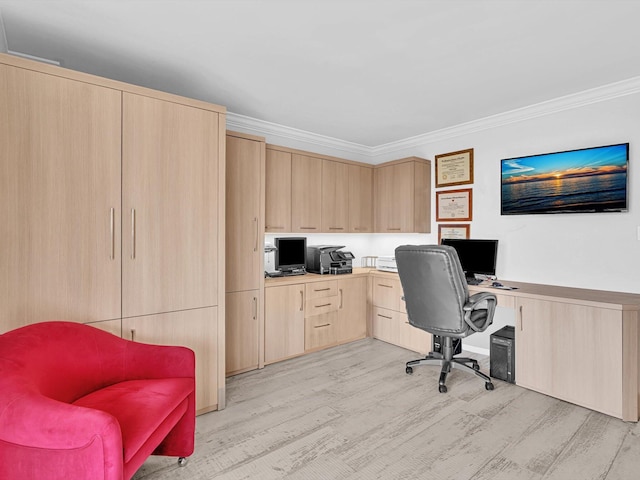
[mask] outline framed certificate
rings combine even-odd
[[[473,172],[473,149],[468,149],[434,156],[435,158],[436,187],[442,187],[469,184],[474,183]]]
[[[441,243],[442,238],[453,239],[466,239],[470,238],[470,224],[440,224],[438,227],[438,243]]]
[[[461,189],[455,190],[440,191],[436,192],[436,221],[472,221],[472,189]]]

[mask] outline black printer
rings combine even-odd
[[[307,247],[306,272],[321,274],[345,274],[352,273],[352,261],[355,257],[351,252],[345,251],[338,251],[345,246],[316,245]]]

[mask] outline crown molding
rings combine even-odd
[[[441,141],[535,118],[581,107],[633,94],[640,93],[640,76],[598,87],[476,120],[373,147],[363,145],[338,139],[229,112],[227,116],[227,126],[237,130],[264,136],[277,137],[342,152],[351,157],[356,157],[362,161],[375,164],[378,157],[390,155],[397,152],[406,152],[406,150]]]

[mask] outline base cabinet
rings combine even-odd
[[[138,317],[126,318],[122,320],[122,338],[147,343],[165,345],[178,345],[187,347],[195,351],[196,361],[196,410],[198,414],[217,409],[219,401],[218,394],[218,374],[217,370],[218,362],[217,334],[218,330],[217,307],[205,308]]]
[[[623,316],[620,310],[558,302],[520,298],[517,302],[519,319],[516,328],[516,377],[518,385],[617,417],[622,417],[623,393]]]
[[[265,364],[272,363],[304,353],[305,347],[304,284],[295,284],[265,288]]]
[[[336,330],[336,342],[343,343],[367,337],[366,336],[367,330],[366,322],[367,304],[367,278],[363,277],[353,277],[351,278],[340,278],[338,281],[338,294],[339,300],[337,313]]]
[[[226,325],[225,329],[226,341],[225,356],[226,360],[225,364],[227,376],[245,372],[259,367],[259,312],[261,308],[259,290],[251,290],[253,291],[226,293]]]

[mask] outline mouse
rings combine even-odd
[[[499,283],[501,282],[495,281],[492,283],[493,288],[494,287],[503,287],[503,284]]]

